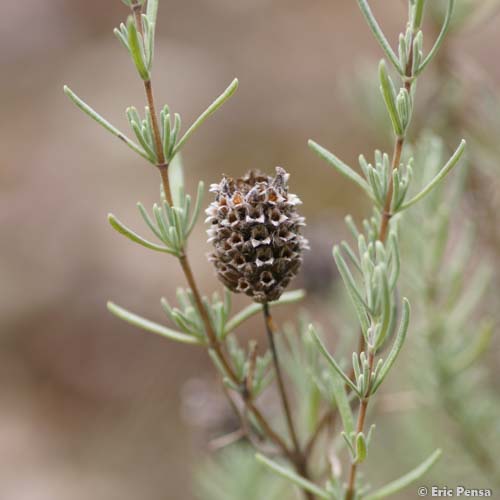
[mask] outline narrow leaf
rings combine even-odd
[[[389,280],[391,290],[394,290],[398,280],[400,272],[400,261],[399,244],[395,232],[391,232],[389,235],[389,243],[391,251],[391,262],[392,260],[391,272]]]
[[[381,369],[377,378],[374,382],[370,392],[371,395],[375,393],[378,389],[390,370],[403,346],[408,329],[410,316],[410,306],[407,299],[403,298],[402,316],[398,333],[392,348],[388,356]]]
[[[346,241],[342,241],[340,245],[347,255],[352,263],[361,274],[362,274],[362,270],[361,265],[357,257],[354,252]]]
[[[326,347],[319,337],[319,336],[312,326],[310,324],[309,331],[313,338],[318,348],[323,355],[335,371],[352,390],[359,396],[361,396],[356,386],[344,372],[333,357],[331,356]]]
[[[178,151],[182,148],[184,144],[200,125],[211,115],[219,108],[234,94],[238,87],[238,80],[234,79],[232,82],[222,94],[205,110],[191,126],[175,146],[172,152],[172,157],[176,155]]]
[[[158,239],[162,240],[163,239],[162,235],[158,229],[154,224],[151,218],[146,210],[142,204],[143,203],[137,202],[137,206],[141,215],[148,226]]]
[[[128,34],[128,41],[130,50],[130,54],[139,74],[141,78],[145,81],[149,80],[150,76],[144,58],[143,42],[139,35],[133,18],[130,16],[127,22]]]
[[[354,431],[354,419],[346,392],[345,383],[341,379],[337,371],[332,374],[332,387],[335,399],[342,421],[345,432],[349,437]]]
[[[396,69],[401,75],[404,75],[404,68],[401,67],[398,58],[391,47],[379,25],[372,12],[367,1],[368,0],[358,0],[359,6],[372,32],[379,43],[384,52]]]
[[[120,41],[127,51],[131,51],[130,50],[128,43],[128,40],[126,36],[120,29],[116,28],[113,31],[113,32],[118,39]]]
[[[131,312],[111,302],[107,302],[107,307],[110,312],[121,319],[142,329],[168,338],[178,342],[190,344],[200,344],[201,342],[197,339],[193,337],[171,329],[159,324],[146,319]]]
[[[153,207],[153,213],[155,217],[158,229],[161,234],[162,238],[161,239],[166,242],[169,246],[174,247],[174,242],[171,238],[169,228],[166,224],[164,220],[162,210],[158,205],[154,204]]]
[[[72,91],[69,87],[65,86],[63,88],[65,94],[72,100],[74,104],[86,114],[103,127],[115,136],[121,140],[129,147],[138,154],[151,163],[151,160],[143,149],[106,120],[75,94]]]
[[[145,51],[145,55],[147,66],[148,71],[151,72],[152,68],[153,59],[154,53],[154,31],[155,27],[149,20],[147,16],[143,14],[144,36],[145,45],[144,47]]]
[[[354,448],[353,446],[352,439],[348,436],[346,432],[343,431],[342,430],[341,435],[349,450],[351,455],[352,460],[356,459],[355,458],[356,453]]]
[[[284,478],[288,480],[300,488],[307,491],[320,498],[327,500],[331,500],[330,495],[324,490],[313,483],[297,474],[296,472],[275,462],[260,454],[256,454],[256,460]]]
[[[368,307],[356,285],[355,281],[345,261],[342,256],[338,247],[334,247],[333,252],[334,259],[341,275],[355,309],[356,310],[357,316],[364,333],[366,333],[369,326],[367,313],[368,311]]]
[[[195,205],[191,217],[191,219],[187,228],[186,237],[191,233],[195,225],[199,215],[201,208],[202,201],[203,199],[204,185],[203,181],[199,181]]]
[[[146,153],[148,158],[151,163],[156,163],[157,160],[155,151],[151,147],[148,143],[145,137],[145,129],[143,128],[141,129],[136,123],[131,121],[130,125],[134,132],[140,144]]]
[[[436,40],[434,45],[419,67],[417,71],[415,76],[421,73],[424,69],[432,60],[436,54],[440,47],[449,29],[454,8],[455,0],[448,0],[447,10],[445,16],[444,22],[440,32]]]
[[[147,2],[146,15],[149,21],[153,26],[154,27],[156,23],[159,0],[148,0]]]
[[[171,131],[171,140],[170,149],[167,156],[167,161],[171,161],[175,156],[174,148],[177,142],[177,139],[181,129],[181,119],[180,114],[176,113],[174,115],[174,120],[173,127]]]
[[[419,29],[422,23],[423,15],[424,10],[425,0],[416,0],[415,3],[413,15],[412,24],[414,32]]]
[[[354,182],[366,192],[371,199],[373,195],[367,182],[349,166],[342,161],[332,153],[312,140],[308,140],[308,144],[311,149],[343,175]]]
[[[173,255],[176,254],[172,250],[168,248],[151,242],[143,238],[139,235],[124,225],[112,214],[108,214],[108,220],[111,225],[116,231],[130,239],[132,241],[152,250],[168,253]]]
[[[174,157],[170,164],[168,168],[168,176],[172,194],[173,202],[174,206],[180,208],[183,203],[182,195],[185,191],[184,169],[183,165],[182,156],[179,154]]]
[[[164,157],[168,159],[169,152],[171,149],[171,124],[170,115],[166,109],[163,118],[162,137],[162,141]]]
[[[466,141],[462,140],[460,144],[452,156],[445,165],[440,171],[427,185],[421,192],[408,201],[401,205],[400,211],[404,210],[408,208],[414,204],[419,201],[429,193],[432,189],[438,185],[440,181],[444,179],[449,172],[456,166],[462,155],[465,149]]]
[[[359,464],[363,462],[366,458],[367,454],[367,445],[366,440],[363,433],[361,432],[357,434],[356,439],[356,454],[355,463]]]
[[[376,340],[376,349],[378,349],[383,343],[388,333],[391,319],[392,304],[387,274],[387,270],[385,265],[379,264],[376,269],[376,276],[377,274],[381,293],[382,307],[382,315],[381,319],[382,321],[380,331]]]
[[[360,234],[358,229],[351,215],[347,215],[344,220],[347,226],[353,237],[357,240],[359,239]]]
[[[366,496],[364,500],[381,500],[400,491],[422,477],[436,462],[442,454],[442,450],[437,449],[431,456],[416,468],[400,478],[390,483],[371,494]]]
[[[232,382],[230,377],[224,365],[221,361],[218,355],[213,349],[209,349],[208,352],[211,359],[214,365],[217,369],[219,372],[224,378],[225,384],[227,380],[230,384],[233,384],[229,386],[234,390],[239,391],[239,388],[235,386]]]
[[[379,71],[380,87],[383,98],[392,123],[395,134],[399,137],[403,135],[404,131],[397,107],[396,98],[393,84],[387,72],[385,61],[381,59],[379,66]]]

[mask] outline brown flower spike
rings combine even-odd
[[[288,192],[288,181],[289,175],[282,167],[276,167],[276,174],[274,178],[255,171],[250,172],[242,178],[234,179],[224,176],[220,184],[213,184],[210,190],[216,197],[207,210],[207,220],[212,226],[207,232],[215,248],[208,258],[214,264],[219,278],[232,292],[243,292],[259,303],[278,300],[291,279],[297,274],[302,262],[302,251],[308,248],[307,240],[300,234],[301,227],[305,225],[305,219],[297,213],[296,206],[302,203],[297,196]]]

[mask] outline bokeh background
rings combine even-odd
[[[109,210],[135,228],[141,227],[135,201],[150,205],[158,198],[159,180],[156,172],[73,107],[61,91],[65,82],[120,129],[126,129],[125,106],[143,107],[143,90],[126,54],[111,32],[128,13],[121,1],[76,0],[28,0],[6,4],[0,17],[2,122],[0,168],[0,383],[0,500],[72,500],[193,499],[191,478],[212,437],[234,424],[216,387],[214,373],[204,353],[136,330],[106,312],[107,299],[161,322],[160,296],[173,297],[183,278],[173,259],[151,253],[121,238],[106,223]],[[236,76],[241,80],[237,95],[194,136],[183,154],[190,188],[201,178],[207,183],[218,181],[222,173],[238,175],[253,167],[269,171],[280,164],[292,173],[292,188],[302,198],[314,255],[296,284],[311,291],[306,307],[319,319],[334,323],[336,312],[323,277],[336,280],[330,256],[331,245],[346,235],[341,222],[346,211],[361,217],[369,208],[362,196],[307,149],[310,136],[353,164],[359,152],[370,154],[374,147],[391,147],[364,92],[363,82],[373,78],[381,54],[353,0],[160,0],[154,80],[157,103],[167,103],[189,123]],[[498,266],[498,187],[495,183],[495,141],[500,135],[493,113],[500,75],[498,18],[491,17],[447,40],[445,59],[433,66],[417,100],[416,129],[431,118],[435,125],[433,93],[442,86],[447,64],[459,61],[452,69],[466,87],[454,101],[453,120],[458,130],[472,126],[485,128],[485,169],[479,168],[470,182],[468,211],[479,224],[477,255],[492,257],[492,273]],[[200,222],[189,247],[193,266],[206,292],[219,287],[206,260],[205,232]],[[392,40],[399,33],[406,6],[404,1],[373,0],[374,9]],[[494,343],[484,360],[493,388],[498,376],[498,343]],[[405,448],[399,435],[385,431],[381,455]],[[295,306],[277,312],[278,321],[298,311]],[[249,324],[247,333],[260,327],[258,321]],[[381,102],[375,85],[371,101]],[[244,298],[237,298],[235,308],[247,303]],[[492,104],[483,104],[486,93]]]

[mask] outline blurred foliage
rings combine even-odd
[[[198,469],[195,475],[195,496],[201,500],[281,500],[285,498],[291,500],[296,497],[289,485],[283,480],[270,472],[255,460],[255,452],[250,445],[231,445],[207,460]]]
[[[460,453],[454,456],[453,462],[472,461],[485,478],[498,486],[500,479],[496,450],[500,444],[500,429],[497,422],[500,411],[500,400],[491,386],[491,378],[485,362],[491,349],[492,334],[499,320],[492,317],[490,294],[494,278],[491,258],[487,254],[478,259],[475,222],[467,217],[463,205],[463,196],[468,170],[464,168],[449,185],[437,190],[427,198],[419,212],[409,212],[408,219],[414,230],[406,235],[406,258],[412,261],[412,265],[405,268],[405,282],[412,290],[418,319],[412,342],[415,349],[412,370],[416,385],[422,392],[421,400],[423,405],[439,406],[449,417],[455,446],[460,445],[470,458]],[[445,153],[444,143],[428,133],[417,144],[417,181],[423,184],[434,175]],[[424,417],[422,421],[429,425],[435,425]]]

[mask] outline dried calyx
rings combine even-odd
[[[225,176],[219,184],[212,184],[210,191],[215,193],[216,198],[206,211],[211,228],[207,232],[215,250],[210,255],[209,259],[215,266],[219,279],[232,291],[245,293],[255,301],[261,303],[277,300],[291,280],[297,273],[302,262],[302,251],[308,248],[307,241],[300,233],[301,227],[305,225],[305,219],[297,213],[296,208],[301,202],[297,196],[288,192],[288,182],[289,174],[282,168],[276,166],[276,174],[274,178],[253,170],[245,176],[236,180]]]

